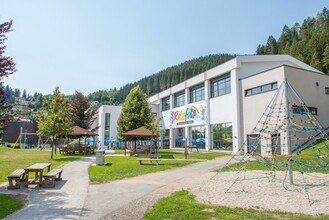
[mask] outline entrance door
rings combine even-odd
[[[271,138],[272,153],[273,155],[277,154],[281,154],[281,141],[280,134],[273,134],[272,133]]]
[[[260,135],[258,134],[248,134],[247,137],[247,143],[248,149],[248,153],[255,152],[259,152],[259,153],[261,152]]]

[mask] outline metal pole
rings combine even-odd
[[[22,148],[22,139],[23,127],[20,127],[20,137],[19,135],[20,143],[20,148]]]
[[[288,96],[288,83],[286,78],[285,80],[285,90],[286,108],[286,113],[285,117],[287,129],[286,131],[287,139],[286,141],[288,154],[288,167],[289,181],[292,186],[293,183],[293,178],[292,161],[293,163],[291,147],[290,134],[290,112]]]

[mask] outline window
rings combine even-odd
[[[318,109],[316,107],[312,107],[302,106],[293,105],[292,107],[293,113],[298,114],[299,114],[306,115],[304,114],[318,115]]]
[[[220,96],[231,93],[231,80],[230,73],[229,73],[217,78],[211,80],[211,95],[212,99],[214,97]]]
[[[105,139],[109,139],[110,137],[110,113],[105,113],[105,123],[104,130],[105,128],[104,137],[104,142],[105,140]]]
[[[203,83],[201,84],[191,88],[190,91],[190,103],[192,103],[200,101],[205,99],[205,94],[204,85]]]
[[[170,97],[169,96],[162,99],[162,111],[165,111],[170,109]]]
[[[179,107],[185,105],[185,93],[184,91],[182,92],[176,93],[174,96],[174,107]]]
[[[329,95],[329,87],[325,87],[325,94],[328,95]]]
[[[166,149],[169,148],[170,143],[169,138],[170,134],[170,130],[169,129],[165,129],[167,130],[164,130],[164,133],[162,137],[162,147]]]
[[[177,129],[173,129],[173,133],[175,138],[175,147],[185,147],[186,144],[184,143],[186,142],[185,135],[185,128],[175,128]]]
[[[271,83],[263,85],[249,89],[245,90],[245,96],[249,96],[262,93],[274,90],[278,89],[277,88],[277,82],[272,82],[274,83]]]
[[[191,141],[192,145],[196,145],[199,148],[205,148],[205,126],[195,126],[197,127],[193,127],[189,128],[191,129],[192,136]]]
[[[211,125],[212,139],[212,145],[213,149],[233,150],[233,146],[232,131],[232,123],[223,123],[219,124]]]

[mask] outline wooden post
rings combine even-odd
[[[125,140],[124,152],[124,156],[126,156],[126,149],[127,141]]]

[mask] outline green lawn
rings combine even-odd
[[[11,196],[0,194],[0,219],[2,219],[9,215],[17,210],[21,209],[24,205],[25,204],[21,201],[13,198]]]
[[[298,171],[309,172],[329,173],[329,168],[328,166],[329,162],[329,158],[328,141],[324,140],[321,140],[316,143],[314,147],[310,147],[304,150],[298,155],[295,153],[293,153],[293,170]],[[277,155],[275,159],[273,158],[269,158],[265,160],[260,160],[244,162],[240,162],[229,166],[219,170],[220,171],[226,171],[237,170],[243,168],[247,170],[270,170],[274,169],[273,164],[276,164],[275,170],[286,170],[287,158],[289,157],[286,155]],[[317,148],[321,152],[319,158],[317,158],[316,154]]]
[[[39,151],[41,150],[35,149],[14,149],[6,147],[0,147],[0,182],[4,182],[7,181],[7,176],[16,169],[21,169],[29,166],[35,163],[43,163],[47,162],[52,164],[51,169],[55,168],[60,166],[66,163],[84,157],[77,155],[59,155],[61,154],[54,155],[54,159],[50,160],[50,153],[51,153],[50,149]]]
[[[139,164],[135,157],[126,157],[114,156],[110,156],[106,158],[107,165],[103,166],[90,166],[89,171],[89,176],[91,181],[95,183],[101,183],[136,176],[153,172],[161,171],[184,166],[197,162],[198,161],[171,160],[173,161],[160,161],[158,166],[154,163],[144,162],[143,166]],[[208,153],[210,152],[198,153],[194,152],[188,155],[188,159],[214,159],[214,158],[227,155],[223,153]],[[183,151],[164,150],[160,150],[161,158],[172,159],[183,159],[184,157]]]
[[[198,203],[195,199],[195,196],[190,194],[187,190],[183,190],[175,193],[168,197],[163,198],[158,201],[144,213],[144,220],[160,220],[164,219],[169,220],[171,219],[176,220],[189,220],[191,219],[196,220],[219,219],[224,219],[231,220],[235,219],[254,220],[262,220],[287,219],[298,220],[302,219],[304,220],[313,219],[322,220],[329,219],[329,215],[320,215],[315,217],[308,215],[300,214],[278,211],[270,211],[262,209],[256,209],[234,208],[223,206],[218,206]]]

